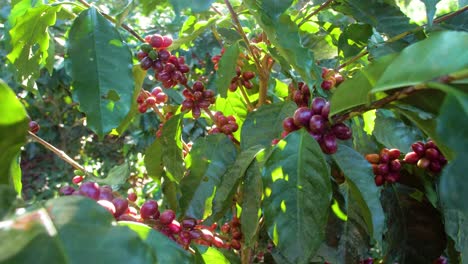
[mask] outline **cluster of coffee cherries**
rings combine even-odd
[[[138,198],[135,193],[129,193],[127,198],[115,196],[112,188],[106,185],[102,186],[94,182],[81,182],[83,179],[81,175],[76,175],[81,177],[80,181],[75,184],[80,184],[76,189],[72,186],[63,186],[60,190],[61,195],[77,195],[87,197],[94,200],[112,214],[117,221],[129,221],[143,223],[158,231],[187,249],[192,241],[199,244],[221,248],[227,248],[240,249],[240,244],[239,240],[235,240],[234,237],[241,238],[241,233],[233,235],[232,242],[225,242],[216,231],[217,225],[205,226],[200,221],[193,218],[186,218],[180,222],[176,220],[176,213],[172,210],[168,209],[161,212],[157,201],[153,200],[148,200],[143,203],[139,211],[134,203]],[[240,232],[239,228],[236,232]]]
[[[362,264],[372,264],[374,263],[374,259],[369,257],[369,258],[362,260],[358,263]]]
[[[214,69],[217,70],[218,70],[218,64],[221,58],[225,52],[225,48],[223,47],[220,54],[216,55],[213,56],[212,59],[211,59],[214,65]],[[248,59],[249,57],[243,53],[241,53],[240,52],[239,57],[236,62],[236,64],[238,68],[242,68],[244,65],[244,59]]]
[[[201,109],[208,109],[210,105],[214,103],[216,99],[213,90],[206,90],[202,82],[197,81],[193,84],[192,89],[185,88],[183,91],[183,95],[185,99],[182,103],[181,111],[192,111],[192,116],[195,118],[199,118],[201,114]]]
[[[447,163],[446,159],[432,140],[427,141],[429,142],[424,143],[419,141],[415,143],[413,143],[411,147],[413,151],[406,154],[403,161],[409,164],[416,164],[419,168],[426,169],[434,173],[439,173],[442,169]]]
[[[40,125],[35,121],[31,120],[28,125],[29,127],[29,131],[35,134],[40,130]]]
[[[168,95],[163,92],[161,87],[154,87],[151,92],[144,90],[141,91],[137,98],[138,107],[138,111],[141,113],[145,113],[146,112],[148,108],[150,108],[159,104],[166,103],[168,99]]]
[[[215,128],[214,126],[209,132],[209,134],[212,134],[223,133],[231,137],[233,133],[237,131],[239,127],[234,116],[230,115],[231,116],[224,116],[222,112],[216,112],[214,115]]]
[[[224,223],[221,227],[221,232],[224,236],[228,236],[231,239],[229,243],[231,248],[238,250],[242,247],[240,242],[243,236],[241,231],[239,218],[235,217],[234,216],[230,222],[228,222]]]
[[[375,177],[374,179],[377,186],[382,186],[385,182],[392,183],[398,182],[400,179],[400,172],[402,165],[399,159],[401,152],[397,149],[391,149],[383,148],[379,154],[367,154],[365,157],[367,161],[371,163]]]
[[[319,144],[323,152],[327,154],[334,154],[337,150],[337,139],[344,140],[350,139],[352,135],[352,130],[343,123],[330,124],[328,118],[330,110],[330,103],[321,97],[315,97],[312,102],[311,108],[304,106],[305,107],[300,107],[295,111],[294,116],[284,119],[283,124],[284,130],[282,134],[283,138],[290,133],[304,127],[309,133]],[[276,140],[272,143],[278,142]]]
[[[254,78],[255,77],[255,73],[251,71],[249,71],[241,72],[241,68],[237,66],[236,71],[236,76],[232,78],[229,88],[230,91],[234,92],[236,91],[238,87],[242,86],[246,88],[246,89],[250,89],[253,88],[253,84],[250,80]]]
[[[289,84],[289,90],[294,91],[293,94],[293,99],[297,106],[300,107],[307,107],[309,104],[310,96],[311,96],[309,88],[310,87],[302,82],[299,82],[297,88],[294,86],[294,82]]]
[[[161,82],[164,88],[170,88],[179,83],[185,85],[187,82],[187,77],[184,75],[190,71],[189,66],[185,62],[184,57],[178,57],[170,53],[167,49],[172,43],[172,38],[168,36],[162,36],[158,34],[150,35],[145,37],[145,42],[140,48],[141,50],[137,53],[137,57],[140,61],[140,66],[145,70],[152,68],[155,73],[155,78]]]
[[[344,81],[344,77],[339,73],[335,72],[333,69],[329,69],[324,67],[322,69],[322,76],[323,80],[321,84],[321,88],[325,90],[330,90],[340,84]]]

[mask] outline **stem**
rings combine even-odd
[[[85,168],[74,160],[63,151],[57,148],[43,139],[38,136],[30,131],[28,131],[29,136],[37,142],[39,143],[54,153],[61,159],[68,163],[69,164],[74,168],[77,170],[83,171],[86,175],[90,172],[87,172]]]
[[[249,112],[253,111],[254,107],[250,101],[250,100],[247,94],[243,85],[241,84],[239,84],[239,90],[240,90],[243,97],[247,104],[247,107]]]
[[[425,25],[419,26],[411,30],[400,34],[391,38],[384,42],[385,43],[389,43],[394,42],[403,38],[409,35],[417,32],[423,29],[428,25],[426,23]],[[433,23],[435,24],[440,23],[448,19],[458,15],[468,10],[468,6],[466,6],[452,13],[448,14],[445,15],[436,19],[434,19]],[[348,61],[342,64],[337,68],[338,70],[349,65],[362,57],[368,54],[369,52],[366,46],[366,50],[365,50]]]
[[[304,18],[302,20],[298,25],[298,29],[299,28],[312,17],[319,13],[321,11],[329,6],[334,0],[328,0],[321,5],[315,11],[308,15]]]
[[[165,122],[166,120],[164,115],[160,112],[158,107],[156,105],[152,105],[151,107],[153,110],[158,116],[161,122]],[[140,94],[143,94],[144,98],[147,99],[149,97],[145,90],[143,89],[142,88]]]
[[[140,41],[143,42],[145,42],[144,38],[143,38],[137,33],[129,26],[127,24],[121,23],[123,24],[119,25],[131,34]],[[113,23],[116,24],[117,21],[114,18],[107,14],[101,11],[97,8],[96,8],[100,14]],[[84,0],[77,0],[88,8],[92,7],[91,6],[89,3]]]
[[[213,122],[214,123],[216,123],[216,119],[209,109],[203,109],[205,112],[210,118]]]
[[[250,262],[251,256],[252,251],[251,248],[245,248],[243,247],[241,251],[241,263],[244,264],[248,264],[252,262]]]

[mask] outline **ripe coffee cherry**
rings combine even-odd
[[[411,145],[412,150],[416,153],[417,153],[419,157],[420,157],[424,156],[425,150],[424,144],[421,142],[416,142]]]
[[[86,196],[92,199],[97,200],[99,199],[100,191],[99,186],[97,183],[93,182],[85,182],[80,185],[79,192],[81,195]]]
[[[113,199],[112,203],[114,204],[115,208],[115,212],[114,216],[117,217],[121,215],[127,211],[128,207],[128,201],[125,199],[118,197],[120,198],[117,198]]]
[[[141,206],[140,210],[140,214],[143,219],[155,219],[156,214],[159,212],[158,209],[158,205],[156,201],[152,200],[148,200]]]
[[[32,133],[36,134],[40,129],[40,128],[39,124],[35,121],[30,121],[29,124],[29,131]]]
[[[425,157],[432,161],[435,161],[439,159],[439,156],[440,154],[438,150],[434,148],[427,148],[425,151]]]
[[[379,175],[384,175],[388,174],[389,170],[389,167],[387,163],[382,163],[378,165],[377,170]]]
[[[112,214],[115,215],[116,209],[113,203],[107,200],[98,200],[97,203],[99,204],[107,210]]]
[[[174,234],[178,234],[182,230],[181,226],[179,222],[175,220],[172,221],[172,222],[168,224],[168,229]]]
[[[401,153],[400,150],[393,148],[395,149],[390,149],[388,152],[390,160],[393,160],[398,159]]]
[[[161,224],[166,225],[167,225],[172,222],[175,218],[175,212],[169,209],[170,210],[167,210],[162,213],[161,214],[159,218]]]
[[[327,154],[332,154],[336,152],[337,150],[337,144],[335,135],[331,133],[328,133],[323,136],[323,140],[321,144],[320,145],[323,152]]]
[[[310,118],[311,118],[313,114],[312,110],[306,107],[301,107],[297,109],[294,114],[294,123],[296,126],[303,127],[308,127],[309,125]]]
[[[137,55],[137,59],[140,61],[144,58],[148,56],[148,55],[147,53],[142,51],[138,51],[136,55]]]
[[[380,186],[384,184],[385,180],[383,176],[381,175],[376,175],[378,176],[374,176],[376,177],[374,178],[376,186]]]
[[[114,198],[112,188],[109,186],[102,186],[98,189],[100,189],[99,200],[105,200],[112,201]]]
[[[132,193],[129,193],[127,199],[130,201],[135,202],[137,200],[137,196],[134,192],[130,192]]]
[[[325,105],[327,102],[324,98],[320,97],[315,97],[312,102],[311,108],[314,114],[322,114],[322,110]]]
[[[394,183],[400,180],[400,174],[397,172],[391,172],[385,176],[384,177],[386,181],[390,183]]]
[[[168,96],[164,93],[160,93],[156,95],[156,102],[159,103],[166,103],[168,100]]]
[[[182,225],[185,229],[189,229],[189,230],[193,229],[196,225],[197,224],[197,220],[193,218],[187,218],[182,221]]]
[[[168,61],[171,55],[172,54],[168,51],[164,49],[158,52],[158,56],[161,61],[164,62]]]
[[[392,172],[399,172],[401,169],[401,164],[399,160],[397,159],[395,159],[390,161],[389,170]]]
[[[403,160],[405,162],[411,164],[415,164],[417,163],[419,159],[419,155],[415,152],[410,152],[406,154]]]
[[[431,161],[431,162],[429,166],[429,170],[435,173],[437,173],[441,171],[442,170],[442,166],[439,161],[435,160]]]
[[[328,118],[330,111],[330,103],[328,102],[326,102],[322,109],[321,113],[322,117],[324,117],[325,119],[329,119]]]
[[[77,175],[73,177],[72,181],[74,184],[78,184],[83,181],[84,177],[79,175]]]
[[[309,126],[310,130],[314,133],[323,133],[326,127],[326,121],[321,115],[317,115],[317,114],[311,117],[309,121]]]
[[[156,87],[154,87],[151,92],[151,94],[155,97],[160,93],[162,92],[162,88],[158,86]]]
[[[240,250],[241,249],[241,245],[239,241],[234,239],[232,240],[231,241],[231,247],[236,250]]]
[[[449,263],[447,259],[448,258],[446,258],[442,256],[440,256],[440,257],[435,260],[434,260],[433,264],[447,264]]]
[[[135,216],[128,214],[123,214],[118,217],[117,218],[118,221],[127,221],[138,222],[138,220]]]
[[[242,73],[242,77],[243,79],[248,81],[249,80],[255,77],[255,73],[250,71],[247,71]]]
[[[149,97],[145,100],[145,103],[149,106],[156,105],[157,101],[155,97],[151,96]]]
[[[163,47],[163,37],[160,35],[159,34],[155,34],[155,35],[150,36],[150,38],[149,42],[151,46],[155,48],[159,48]]]
[[[172,43],[173,41],[171,37],[169,36],[164,36],[163,39],[163,47],[165,48],[169,47]]]
[[[298,128],[294,123],[294,119],[293,117],[289,117],[283,120],[283,125],[284,131],[291,132],[297,130]]]
[[[59,191],[60,194],[63,195],[67,196],[73,194],[73,192],[76,190],[71,186],[65,185],[67,186],[62,186]]]
[[[333,88],[335,85],[336,81],[333,77],[333,80],[329,79],[330,80],[324,80],[321,84],[321,88],[325,90],[329,90]]]
[[[152,67],[153,63],[153,60],[151,58],[147,57],[146,57],[141,60],[140,65],[143,70],[147,70]]]
[[[332,131],[337,138],[341,140],[347,140],[351,138],[352,136],[352,131],[346,125],[342,123],[339,123],[332,126]]]

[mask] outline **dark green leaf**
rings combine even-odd
[[[384,91],[396,88],[414,85],[451,73],[468,68],[468,53],[464,51],[468,45],[468,32],[444,31],[434,33],[428,38],[406,48],[395,58],[378,80],[371,92],[375,93],[380,91]]]
[[[440,256],[444,250],[446,245],[446,240],[443,223],[439,212],[425,199],[421,201],[416,200],[412,195],[419,190],[397,184],[392,186],[387,186],[383,191],[381,201],[387,217],[387,231],[385,235],[386,241],[388,245],[384,251],[386,254],[386,261],[389,263],[412,263],[419,264],[430,263]]]
[[[301,76],[306,83],[311,87],[316,83],[321,81],[321,69],[316,65],[313,53],[302,46],[299,36],[299,30],[296,24],[292,21],[290,16],[283,13],[293,1],[249,0],[242,1],[250,10],[256,21],[265,32],[271,42],[279,52],[279,54],[287,60]]]
[[[468,156],[466,152],[465,152],[458,155],[456,159],[452,161],[443,169],[443,173],[440,177],[440,181],[439,190],[440,198],[444,205],[454,209],[460,210],[462,212],[468,212],[468,205],[465,201],[468,195],[468,183],[465,178],[466,172],[468,169],[467,160]]]
[[[264,204],[264,211],[265,223],[269,234],[281,254],[292,263],[308,263],[309,258],[317,251],[322,242],[327,221],[331,197],[330,171],[323,154],[317,142],[310,136],[306,130],[302,129],[288,135],[285,139],[279,142],[266,162],[264,170],[264,187],[265,191]]]
[[[347,26],[339,38],[338,45],[339,50],[343,51],[344,57],[347,58],[357,55],[362,49],[366,47],[368,40],[372,34],[372,26],[365,24],[359,24],[355,23]]]
[[[351,79],[345,80],[335,92],[332,97],[330,103],[331,107],[330,116],[357,106],[369,103],[371,98],[369,93],[377,81],[390,63],[395,59],[396,55],[392,54],[381,58],[358,73]]]
[[[465,94],[458,94],[457,96],[451,95],[447,95],[441,108],[439,117],[437,120],[437,126],[436,130],[439,137],[442,142],[456,152],[460,154],[465,153],[468,148],[468,142],[467,138],[468,132],[468,128],[466,124],[468,124],[468,96]]]
[[[244,245],[247,247],[253,248],[256,242],[259,226],[259,211],[261,207],[263,188],[261,173],[260,168],[258,162],[254,160],[248,168],[246,174],[244,182],[242,186],[242,205],[241,218],[241,230],[244,238]]]
[[[373,134],[378,142],[388,148],[396,148],[406,153],[411,151],[411,144],[417,141],[423,140],[423,138],[419,135],[418,131],[402,122],[401,120],[394,117],[386,116],[379,111],[377,111],[377,116],[375,120],[375,128]]]
[[[188,170],[188,174],[180,181],[180,188],[183,196],[180,198],[181,214],[187,216],[194,217],[198,219],[202,219],[211,214],[211,200],[215,190],[221,187],[221,183],[225,176],[223,176],[229,167],[234,161],[236,157],[237,151],[231,140],[223,134],[217,134],[197,139],[193,145],[189,156],[186,160]]]
[[[228,89],[230,85],[232,78],[236,76],[236,72],[237,62],[239,55],[239,46],[237,42],[227,48],[221,58],[218,64],[217,77],[216,81],[216,85],[218,92],[222,98],[226,98],[228,93]]]
[[[163,166],[162,162],[163,152],[161,142],[159,139],[156,139],[146,150],[144,160],[145,166],[147,170],[148,174],[148,176],[154,179],[159,181],[161,178],[163,174]]]
[[[28,127],[28,119],[27,114],[23,106],[17,98],[15,94],[7,84],[0,80],[0,114],[0,140],[0,184],[10,184],[20,196],[21,192],[21,171],[19,167],[19,156],[21,148],[26,142],[26,138]]]
[[[120,35],[116,28],[99,13],[95,8],[92,7],[82,12],[75,20],[69,32],[69,48],[68,53],[72,64],[71,69],[72,73],[75,99],[80,103],[80,110],[87,114],[87,125],[101,137],[120,124],[129,112],[133,96],[133,91],[134,83],[132,73],[132,55],[128,47],[123,43]]]
[[[152,250],[155,255],[156,255],[157,263],[163,264],[164,263],[194,263],[194,258],[190,253],[161,233],[144,224],[132,222],[121,221],[119,223],[120,225],[129,227],[133,231],[137,233],[140,237]]]
[[[294,102],[289,101],[284,102],[261,106],[257,111],[251,112],[248,115],[243,125],[241,133],[241,148],[245,149],[259,144],[265,146],[269,146],[274,138],[279,138],[281,133],[283,130],[282,123],[285,118],[292,116],[297,107]]]
[[[137,234],[126,227],[112,226],[113,216],[106,210],[91,199],[75,196],[70,196],[48,201],[43,208],[17,217],[8,228],[0,229],[1,243],[1,253],[0,261],[5,261],[9,263],[42,263],[93,263],[97,260],[101,263],[119,263],[124,259],[126,263],[155,263],[155,258],[151,249],[144,243]],[[16,244],[12,239],[18,239]]]
[[[18,16],[14,22],[14,26],[10,31],[12,51],[6,57],[14,64],[19,76],[23,80],[28,80],[28,84],[32,87],[33,81],[39,77],[40,69],[47,65],[47,60],[50,55],[53,59],[54,54],[49,54],[49,49],[50,39],[48,31],[48,27],[54,25],[56,20],[56,14],[60,9],[59,5],[52,6],[50,5],[38,5],[25,11],[21,8],[14,10],[20,13],[15,15],[21,14],[21,20]]]
[[[3,219],[4,217],[9,211],[12,207],[14,201],[16,197],[16,193],[14,189],[7,185],[1,184],[0,185],[0,219]]]
[[[212,203],[213,203],[212,214],[206,221],[210,223],[214,222],[220,219],[224,214],[233,204],[232,199],[235,193],[240,182],[244,177],[245,173],[256,156],[261,150],[261,146],[256,145],[252,147],[241,152],[237,157],[234,163],[222,177],[220,185],[218,185],[215,196]]]
[[[468,257],[468,229],[466,228],[466,224],[468,221],[468,212],[460,210],[454,206],[449,203],[444,205],[443,209],[445,224],[445,229],[448,235],[454,240],[455,244],[455,249],[460,252],[463,260],[466,260]],[[446,201],[442,200],[443,204]]]
[[[374,175],[370,163],[360,154],[351,148],[344,145],[339,145],[338,150],[333,156],[333,158],[344,174],[349,187],[349,195],[352,196],[356,207],[371,235],[379,245],[382,243],[382,237],[384,226],[384,213],[380,201],[380,189],[374,185]]]
[[[417,26],[414,24],[410,24],[410,19],[391,1],[386,1],[372,0],[368,1],[354,0],[339,0],[334,2],[333,8],[337,11],[350,16],[361,22],[372,25],[374,27],[381,33],[391,36],[395,36],[403,32],[412,30]]]
[[[170,180],[178,183],[182,178],[184,174],[183,156],[182,135],[182,124],[183,114],[179,114],[172,117],[168,120],[166,122],[162,128],[162,134],[160,138],[162,153],[162,160],[166,170],[167,175]]]

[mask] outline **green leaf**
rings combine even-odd
[[[423,139],[416,129],[407,125],[399,119],[394,117],[389,116],[385,116],[381,111],[377,111],[377,116],[375,120],[375,128],[373,134],[378,142],[388,148],[396,148],[406,153],[411,151],[411,144],[417,141],[422,141]]]
[[[0,184],[9,184],[14,187],[18,195],[21,195],[21,170],[19,166],[19,157],[21,148],[26,142],[26,137],[28,129],[28,119],[27,114],[23,106],[17,98],[15,94],[7,84],[0,80],[0,114],[0,140]]]
[[[371,92],[374,93],[381,91],[385,91],[396,88],[414,85],[448,74],[468,68],[468,55],[465,51],[468,44],[468,33],[457,31],[444,31],[442,32],[435,32],[426,39],[421,41],[406,48],[397,56],[387,68],[374,87]]]
[[[126,263],[155,263],[155,258],[151,250],[140,238],[137,234],[126,227],[113,226],[113,216],[105,209],[89,198],[74,196],[68,196],[48,201],[44,207],[13,219],[9,225],[0,229],[0,262],[17,263],[94,263],[99,259],[99,263],[119,263],[124,259]]]
[[[283,13],[292,3],[292,1],[250,0],[244,0],[243,4],[248,7],[250,12],[254,17],[257,22],[267,35],[270,41],[284,58],[288,61],[301,76],[305,83],[312,87],[317,83],[321,81],[321,69],[316,65],[313,53],[309,50],[302,46],[298,28],[289,15]]]
[[[318,250],[324,237],[324,231],[327,221],[331,197],[330,170],[323,154],[317,142],[310,136],[306,130],[302,129],[288,135],[285,139],[279,142],[266,162],[264,169],[264,186],[265,192],[263,209],[264,209],[265,224],[269,234],[279,251],[292,263],[308,263],[309,258]]]
[[[216,81],[216,85],[218,92],[222,98],[226,98],[228,94],[228,89],[230,85],[232,79],[236,74],[237,61],[239,57],[239,44],[235,43],[227,48],[221,58],[218,64],[217,76]]]
[[[400,10],[398,6],[391,1],[369,0],[371,1],[351,0],[337,0],[339,1],[334,1],[333,8],[337,11],[350,16],[361,22],[371,25],[377,29],[381,33],[386,34],[392,37],[409,30],[410,31],[418,26],[414,24],[410,24],[410,19]]]
[[[282,123],[285,118],[292,116],[297,107],[293,101],[287,101],[268,105],[264,105],[257,109],[257,111],[251,112],[248,115],[242,127],[241,134],[241,148],[246,149],[259,144],[265,146],[271,146],[271,141],[275,138],[279,138],[281,133],[283,130]]]
[[[53,59],[54,54],[49,54],[49,49],[50,39],[48,31],[48,27],[54,25],[56,20],[56,14],[60,9],[59,5],[52,6],[46,5],[37,5],[36,7],[30,8],[26,11],[19,9],[15,10],[22,14],[20,19],[13,20],[14,25],[9,32],[11,37],[11,45],[13,48],[7,57],[14,65],[20,79],[28,81],[29,86],[32,86],[34,80],[38,78],[42,67],[46,66],[50,55]]]
[[[370,234],[380,246],[382,243],[382,237],[384,226],[384,213],[380,201],[380,189],[375,186],[373,170],[369,162],[360,154],[351,148],[344,145],[339,145],[338,150],[332,157],[344,174],[349,188],[349,195],[352,196],[363,219]]]
[[[182,9],[189,8],[190,8],[192,12],[199,13],[207,10],[215,0],[170,0],[170,2],[173,6],[176,11],[176,13]]]
[[[446,246],[446,240],[443,223],[439,212],[425,198],[421,201],[415,199],[413,195],[421,191],[404,185],[394,184],[395,185],[385,187],[382,193],[382,204],[387,217],[387,231],[385,235],[387,246],[384,250],[386,254],[386,261],[389,263],[430,263],[442,254]]]
[[[230,264],[229,260],[217,249],[213,247],[209,247],[200,245],[196,245],[195,248],[196,252],[200,254],[204,262],[204,263],[229,264]]]
[[[0,184],[0,219],[3,219],[6,215],[11,210],[16,197],[16,191],[8,185]]]
[[[252,147],[241,152],[237,157],[234,163],[223,176],[220,183],[217,187],[216,193],[213,200],[212,215],[205,221],[208,223],[212,223],[220,219],[225,213],[233,204],[232,199],[236,191],[239,184],[244,177],[248,168],[255,158],[257,154],[261,151],[261,146],[256,145]]]
[[[440,177],[439,192],[440,198],[444,205],[464,212],[468,212],[468,205],[464,202],[468,195],[468,184],[465,178],[465,176],[468,166],[466,162],[468,157],[468,154],[465,152],[459,155],[456,159],[452,161],[444,168],[441,176]]]
[[[179,33],[179,37],[175,40],[173,42],[169,48],[169,50],[176,50],[180,48],[187,49],[189,48],[189,44],[193,41],[203,33],[215,23],[218,21],[219,17],[215,16],[205,21],[205,20],[195,22],[197,17],[191,15],[186,21],[183,26]]]
[[[440,0],[420,0],[425,4],[426,8],[427,24],[430,26],[432,26],[434,15],[435,17],[436,9],[437,9],[436,6],[439,1],[440,3]]]
[[[74,21],[69,33],[69,48],[68,52],[71,62],[71,72],[73,80],[73,93],[75,98],[80,104],[80,108],[87,116],[87,125],[101,137],[115,128],[122,122],[128,113],[132,104],[133,92],[134,83],[132,73],[132,55],[128,47],[123,43],[120,35],[116,28],[99,13],[95,8],[92,7],[82,12]]]
[[[163,155],[163,151],[160,139],[156,139],[146,150],[144,160],[145,166],[149,177],[150,177],[158,181],[160,181],[161,178],[164,172],[162,160]]]
[[[387,56],[383,57],[378,60],[354,75],[352,79],[345,80],[333,94],[330,101],[331,108],[330,115],[331,116],[354,107],[367,104],[370,102],[371,98],[369,93],[377,81],[390,63],[394,60],[396,56],[395,53]]]
[[[132,231],[136,232],[139,236],[153,252],[156,255],[157,263],[194,263],[194,258],[189,252],[185,250],[179,245],[161,233],[146,225],[141,223],[122,221],[118,221],[119,225],[129,227]]]
[[[348,58],[356,55],[362,50],[366,47],[368,40],[372,34],[372,27],[367,24],[359,24],[355,23],[347,26],[343,32],[340,36],[338,42],[338,46],[339,50],[343,51],[344,58]]]
[[[221,187],[221,183],[227,170],[229,165],[234,162],[237,152],[236,148],[230,139],[223,134],[217,134],[197,139],[194,143],[190,152],[190,156],[186,160],[188,170],[188,174],[180,181],[180,187],[182,194],[180,201],[181,210],[180,211],[182,215],[203,219],[207,215],[211,214],[211,200],[215,190]]]
[[[179,114],[172,117],[168,120],[166,122],[162,128],[162,134],[160,138],[161,144],[163,165],[165,166],[166,172],[169,179],[177,183],[181,180],[185,172],[185,169],[183,163],[182,130],[182,124],[183,114]]]
[[[248,168],[246,172],[245,178],[244,182],[242,186],[242,202],[241,206],[242,208],[240,220],[241,220],[241,230],[243,235],[244,243],[246,247],[254,248],[259,230],[259,211],[261,207],[263,188],[262,178],[259,163],[254,160]]]
[[[468,95],[464,94],[460,94],[457,96],[451,95],[447,95],[442,105],[437,123],[436,131],[441,141],[446,145],[459,154],[465,153],[468,148],[468,142],[466,138],[468,134],[468,129],[466,125],[468,122]]]
[[[147,72],[143,70],[140,66],[141,65],[134,65],[132,69],[132,72],[134,81],[134,85],[132,101],[129,112],[128,112],[127,116],[123,119],[119,125],[116,130],[119,135],[122,135],[134,120],[135,116],[139,115],[137,99],[143,86],[144,80],[146,77]]]
[[[92,180],[100,184],[104,184],[113,186],[114,185],[121,185],[125,183],[130,176],[130,168],[128,163],[124,162],[123,164],[114,166],[109,172],[107,177],[105,178],[93,178]]]
[[[459,251],[464,262],[460,263],[465,263],[468,258],[468,229],[466,228],[466,224],[468,221],[468,212],[459,209],[449,203],[448,203],[443,206],[443,211],[445,223],[445,228],[446,232],[454,241],[456,250]],[[446,201],[442,200],[443,204]]]

